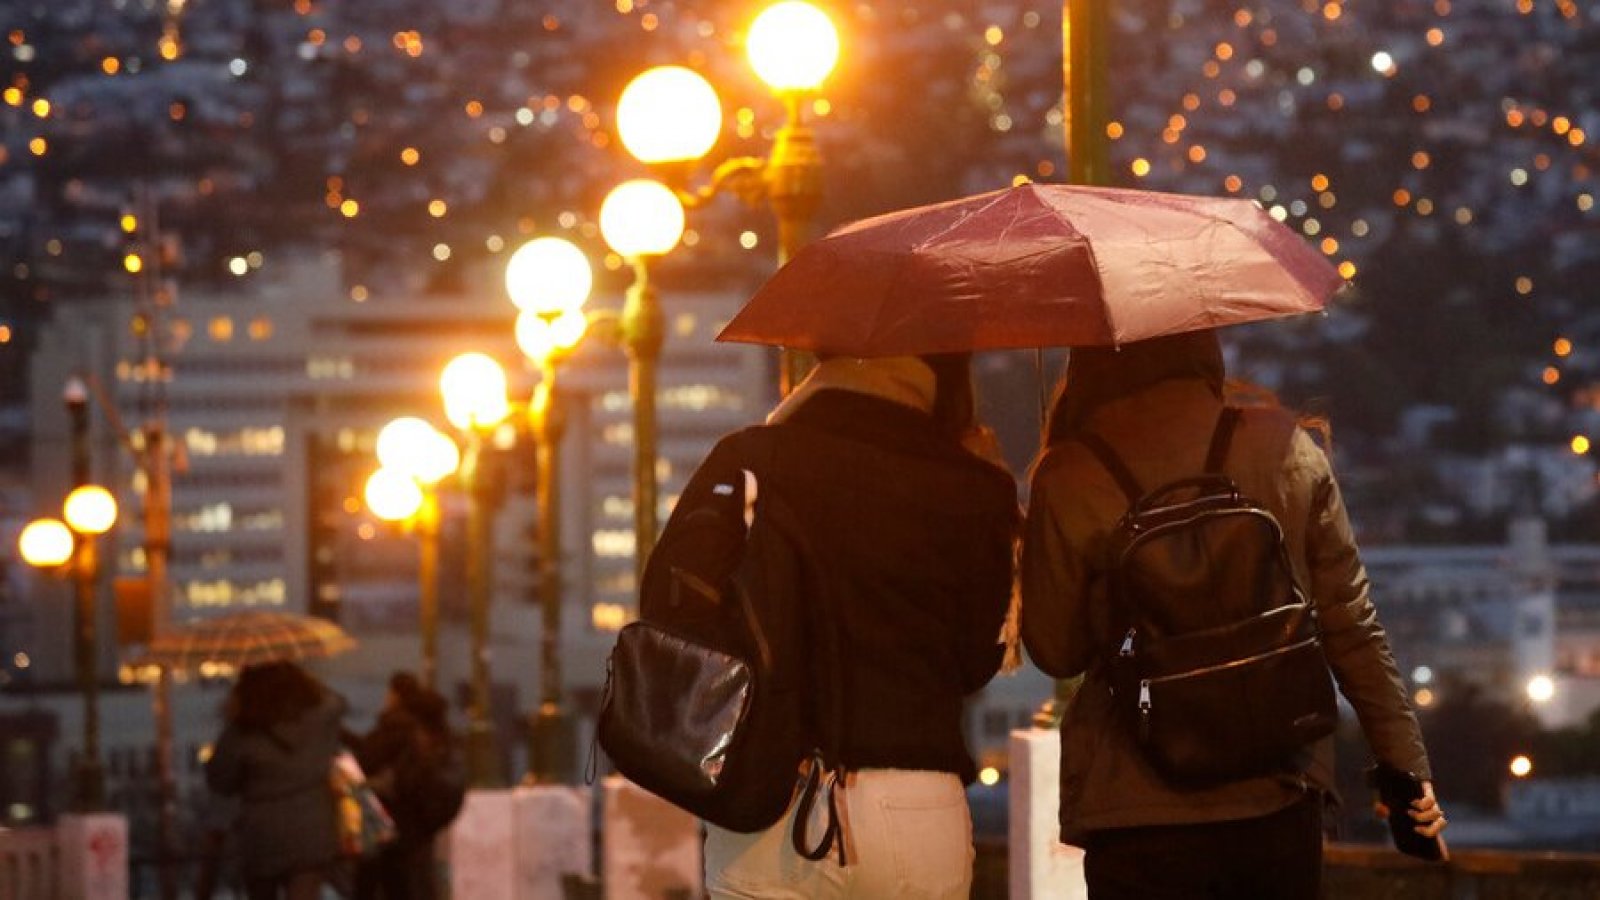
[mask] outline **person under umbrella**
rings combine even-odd
[[[805,673],[816,741],[838,749],[843,775],[830,787],[842,832],[827,831],[822,859],[806,858],[791,841],[796,819],[806,815],[796,799],[776,825],[748,835],[707,823],[704,859],[710,897],[968,897],[974,856],[970,817],[963,787],[977,775],[961,729],[963,698],[988,682],[1002,663],[1001,629],[1011,596],[1013,548],[1019,514],[1014,479],[990,456],[976,414],[967,355],[939,357],[828,358],[772,413],[766,425],[724,437],[687,484],[644,573],[640,617],[664,624],[704,612],[674,586],[704,584],[719,592],[744,549],[746,491],[758,511],[763,497],[781,497],[815,549],[818,570],[799,581],[825,580],[829,601],[778,590],[765,600],[783,607],[762,623],[775,665]],[[838,647],[805,622],[816,608],[838,609]]]
[[[347,703],[298,665],[284,660],[244,667],[224,705],[225,725],[206,764],[206,783],[214,793],[239,797],[238,830],[242,872],[249,900],[317,900],[323,886],[335,879],[340,847],[329,775],[335,755],[340,751],[340,721]]]
[[[1062,840],[1085,847],[1085,875],[1091,898],[1296,898],[1317,896],[1321,869],[1323,804],[1333,795],[1332,738],[1326,737],[1275,770],[1203,785],[1176,782],[1152,766],[1119,716],[1115,677],[1108,662],[1122,637],[1126,597],[1111,590],[1109,545],[1128,504],[1117,480],[1084,441],[1090,434],[1113,448],[1138,483],[1152,487],[1197,474],[1225,405],[1223,356],[1214,330],[1201,330],[1108,348],[1074,348],[1047,426],[1047,441],[1034,470],[1020,563],[1022,641],[1038,668],[1061,679],[1085,675],[1061,726],[1060,820]],[[1446,826],[1433,792],[1427,754],[1376,610],[1338,486],[1326,455],[1292,414],[1277,406],[1240,408],[1223,470],[1243,494],[1258,501],[1282,524],[1291,570],[1315,609],[1325,658],[1379,761],[1420,778],[1424,795],[1410,811],[1416,833],[1432,839]]]

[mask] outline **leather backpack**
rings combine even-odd
[[[607,680],[597,727],[597,740],[619,772],[639,785],[707,821],[733,831],[756,832],[774,825],[800,793],[793,840],[796,850],[811,860],[823,859],[835,845],[843,859],[833,788],[842,772],[837,747],[843,719],[840,667],[824,662],[838,659],[841,637],[830,594],[805,531],[772,483],[779,449],[773,427],[740,432],[743,483],[715,486],[726,505],[679,510],[651,556],[641,590],[666,592],[667,596],[641,596],[643,618],[622,628],[609,660]],[[815,846],[804,835],[809,810],[825,790],[829,813],[826,831]],[[744,530],[729,544],[730,510],[742,497]],[[833,729],[816,727],[821,714],[833,715]],[[814,675],[827,672],[827,686],[820,690]]]
[[[1225,407],[1216,425],[1202,473],[1145,491],[1110,445],[1092,432],[1077,436],[1116,480],[1131,504],[1113,532],[1109,554],[1109,587],[1119,634],[1104,658],[1120,716],[1153,767],[1172,782],[1193,785],[1212,784],[1289,769],[1302,747],[1332,732],[1338,719],[1332,681],[1322,649],[1315,608],[1295,580],[1281,526],[1269,510],[1244,496],[1222,469],[1239,410]]]

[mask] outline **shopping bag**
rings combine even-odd
[[[330,782],[334,799],[340,849],[342,855],[360,858],[373,855],[383,846],[396,838],[397,832],[392,818],[367,780],[357,760],[348,752],[342,752],[334,757],[330,770]]]

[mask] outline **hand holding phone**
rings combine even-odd
[[[1448,852],[1439,834],[1447,823],[1431,791],[1431,783],[1423,781],[1411,773],[1380,763],[1368,770],[1369,785],[1377,792],[1382,813],[1386,815],[1396,850],[1428,861],[1440,861],[1448,858]]]

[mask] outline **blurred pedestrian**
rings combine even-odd
[[[224,706],[225,726],[206,765],[206,781],[213,792],[241,800],[237,823],[240,862],[249,900],[315,900],[332,877],[339,855],[334,799],[330,786],[330,767],[339,747],[340,721],[346,702],[293,662],[282,661],[244,667]]]
[[[373,729],[355,742],[356,755],[368,780],[395,821],[398,837],[358,867],[354,891],[358,900],[431,900],[436,894],[434,839],[458,813],[466,788],[465,770],[455,750],[447,720],[447,702],[440,694],[424,686],[409,671],[392,674],[386,700]]]
[[[806,859],[790,844],[797,804],[767,830],[747,835],[707,824],[704,856],[707,888],[713,898],[784,896],[966,898],[972,880],[972,829],[964,788],[977,774],[962,733],[963,699],[991,680],[1002,660],[1000,633],[1011,595],[1013,548],[1019,514],[1014,480],[999,461],[992,435],[977,422],[968,355],[871,359],[827,358],[768,418],[774,452],[762,458],[742,431],[719,442],[686,486],[650,561],[641,598],[641,615],[671,620],[671,578],[719,586],[727,572],[702,571],[683,533],[705,534],[714,521],[737,559],[746,534],[743,470],[757,473],[757,496],[779,495],[807,533],[833,598],[821,607],[837,611],[843,647],[838,659],[807,642],[806,610],[786,610],[789,618],[763,623],[776,655],[797,652],[808,683],[821,686],[837,675],[845,686],[839,754],[846,772],[837,793],[849,865]],[[813,715],[818,732],[832,730],[832,716]]]
[[[1154,487],[1197,474],[1224,409],[1224,362],[1215,333],[1208,330],[1105,348],[1074,349],[1047,426],[1047,444],[1034,470],[1021,558],[1022,634],[1029,655],[1043,671],[1059,678],[1083,677],[1061,727],[1060,838],[1086,848],[1085,871],[1091,898],[1315,898],[1320,884],[1323,803],[1333,792],[1332,739],[1320,740],[1279,771],[1202,787],[1174,784],[1152,768],[1115,707],[1108,663],[1124,637],[1109,591],[1107,546],[1129,503],[1117,480],[1077,436],[1094,434],[1111,446],[1140,484]],[[1295,580],[1309,596],[1320,623],[1323,652],[1337,685],[1353,706],[1377,759],[1422,778],[1426,795],[1411,812],[1418,831],[1435,836],[1446,824],[1432,793],[1428,759],[1383,629],[1379,624],[1340,491],[1325,453],[1290,412],[1272,404],[1240,409],[1224,468],[1243,494],[1264,505],[1282,526]]]

